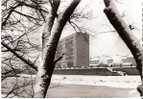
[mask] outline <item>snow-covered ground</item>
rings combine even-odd
[[[141,81],[140,76],[104,76],[88,75],[58,75],[54,74],[52,77],[51,83],[65,84],[80,85],[101,86],[107,86],[121,88],[136,88],[137,86],[137,85],[141,84]],[[22,74],[19,76],[28,77],[29,77],[29,75]],[[35,75],[31,75],[32,78],[35,78]]]
[[[121,88],[136,88],[137,86],[137,85],[141,84],[141,81],[140,76],[104,76],[88,75],[58,75],[54,74],[52,77],[51,83],[65,84],[80,85],[101,86],[107,86]],[[22,77],[22,76],[25,77],[29,77],[29,75],[23,74],[19,75]],[[30,77],[35,78],[35,75],[31,75]]]
[[[140,76],[95,76],[91,75],[93,76],[87,75],[53,75],[52,77],[52,81],[51,81],[52,83],[65,84],[80,85],[101,86],[107,86],[121,88],[136,88],[137,86],[137,85],[141,84]]]
[[[136,89],[139,84],[141,84],[141,81],[139,76],[105,76],[87,75],[53,75],[52,78],[51,84],[49,88],[48,97],[87,97],[140,97],[140,96]],[[5,92],[4,90],[9,90],[13,85],[16,79],[21,85],[25,80],[30,81],[34,81],[36,75],[19,74],[20,78],[17,78],[17,79],[13,77],[7,78],[6,82],[3,82],[2,86],[3,90],[3,92]],[[32,87],[29,86],[27,90],[30,91],[32,91],[28,89]],[[3,97],[4,96],[7,94],[3,93]],[[83,85],[85,86],[82,86]],[[6,89],[7,88],[9,89]]]

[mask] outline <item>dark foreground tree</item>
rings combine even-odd
[[[72,14],[74,10],[77,6],[79,4],[80,0],[73,0],[71,3],[65,10],[62,14],[58,14],[57,17],[57,18],[54,23],[52,27],[52,29],[50,29],[50,36],[47,42],[47,40],[42,40],[44,41],[43,48],[44,46],[43,50],[42,59],[42,64],[38,67],[38,71],[36,79],[36,83],[34,91],[34,97],[46,97],[47,91],[50,84],[51,79],[53,71],[54,71],[54,60],[57,46],[63,29],[65,25],[70,18],[70,17]],[[58,0],[53,0],[53,2],[56,2],[60,0]],[[57,12],[56,11],[55,6],[53,11]],[[42,35],[44,36],[47,34]],[[46,38],[44,37],[43,37],[44,39]],[[50,3],[53,4],[55,3]]]
[[[138,87],[138,91],[139,91],[141,96],[143,96],[143,49],[136,37],[134,36],[132,32],[126,24],[119,14],[119,13],[113,1],[114,0],[104,0],[104,1],[106,8],[104,9],[104,13],[105,13],[108,19],[112,25],[116,30],[119,35],[125,43],[131,52],[135,59],[137,65],[137,69],[139,72],[141,77],[142,85],[139,85]]]
[[[25,66],[22,67],[26,67],[29,66],[31,67],[35,70],[37,71],[36,61],[37,61],[39,55],[36,56],[34,60],[30,59],[32,58],[26,57],[32,52],[37,52],[38,55],[40,48],[41,50],[40,44],[38,44],[34,43],[30,36],[34,31],[38,30],[44,21],[45,20],[44,15],[45,15],[49,12],[43,7],[43,4],[48,4],[43,0],[39,0],[35,1],[31,0],[2,0],[2,21],[1,26],[2,28],[1,39],[2,48],[2,54],[6,54],[4,58],[8,60],[10,59],[11,56],[15,55],[17,58],[14,59],[19,59],[23,62]],[[16,65],[16,62],[18,67],[18,63],[17,60],[13,60],[14,67],[16,67],[15,63]],[[9,65],[9,61],[5,62]],[[25,11],[26,9],[26,13]],[[30,56],[32,56],[31,54]],[[12,53],[9,53],[10,52]],[[3,66],[2,67],[3,69]]]

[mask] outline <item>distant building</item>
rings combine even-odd
[[[102,68],[103,64],[105,65],[109,65],[110,66],[113,62],[114,61],[113,58],[109,57],[104,57],[106,58],[101,57],[103,58],[95,58],[90,60],[90,66],[96,66],[102,64],[101,66]]]
[[[100,59],[98,58],[93,58],[95,59],[90,60],[90,66],[95,66],[99,64],[100,63]]]
[[[123,63],[121,64],[126,65],[131,65],[135,66],[136,64],[135,59],[132,57],[128,57],[123,59],[122,60]]]
[[[107,60],[107,64],[112,64],[114,60],[112,58],[108,58]]]
[[[57,61],[56,68],[70,68],[76,66],[89,66],[89,35],[84,33],[78,33],[80,32],[72,34],[69,36],[68,36],[61,40],[60,41],[58,45],[56,56],[56,58],[57,58],[63,54],[64,54],[63,58],[58,62]]]

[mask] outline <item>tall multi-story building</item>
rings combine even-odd
[[[69,67],[68,68],[77,66],[81,67],[79,66],[89,66],[89,35],[85,33],[83,33],[77,32],[79,33],[75,33],[70,35],[66,37],[61,40],[60,41],[58,45],[56,56],[57,57],[61,56],[63,53],[63,57],[58,63],[57,61],[56,68],[65,68]]]

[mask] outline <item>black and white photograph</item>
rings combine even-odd
[[[139,99],[143,98],[143,31],[142,27],[143,15],[143,0],[1,0],[1,36],[0,34],[1,42],[1,82],[1,98],[73,98],[132,98]]]

